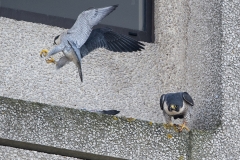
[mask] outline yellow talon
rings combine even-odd
[[[171,121],[170,123],[164,124],[163,125],[165,129],[172,129],[173,127],[174,131],[179,132],[179,131],[177,127],[178,125],[177,124],[173,124]]]
[[[127,119],[128,122],[132,122],[136,120],[135,118],[127,118]]]
[[[119,119],[115,116],[113,116],[114,121],[115,120],[117,120]]]
[[[180,155],[179,160],[184,160],[184,158],[185,157],[181,156]]]
[[[49,51],[46,49],[42,49],[42,50],[40,53],[41,58],[43,54],[44,57],[46,57]]]
[[[179,132],[179,131],[176,124],[173,126],[173,128],[175,132]]]
[[[54,63],[55,65],[56,61],[54,60],[55,59],[51,57],[45,60],[47,61],[45,62],[50,63]]]
[[[168,124],[163,124],[164,128],[167,129],[172,129],[170,128],[175,126],[174,125],[173,123],[166,123]]]
[[[191,130],[186,126],[186,122],[182,122],[184,123],[178,126],[180,126],[179,132],[182,132],[183,129],[185,129],[189,131]]]
[[[167,134],[167,138],[169,139],[173,138],[172,134]]]

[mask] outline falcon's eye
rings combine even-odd
[[[59,37],[60,35],[56,36],[54,39],[54,43],[52,44],[56,45],[56,41]]]

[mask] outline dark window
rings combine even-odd
[[[30,22],[40,23],[67,28],[71,27],[75,21],[78,15],[83,11],[91,7],[95,7],[95,8],[108,6],[116,4],[119,4],[118,8],[112,13],[103,20],[99,25],[95,26],[95,28],[105,26],[109,27],[113,29],[118,32],[128,35],[138,40],[149,42],[153,42],[153,6],[153,0],[1,0],[0,7],[0,16],[11,18],[19,20],[32,21]]]

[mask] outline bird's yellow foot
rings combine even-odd
[[[46,49],[42,49],[42,50],[40,53],[41,58],[42,56],[46,57],[49,51]]]
[[[153,122],[150,121],[149,124],[151,127],[153,124]]]
[[[113,116],[114,121],[115,120],[117,120],[119,119],[115,116]]]
[[[167,129],[171,129],[172,126],[173,128],[174,124],[172,123],[166,123],[168,124],[163,124],[164,128]]]
[[[186,122],[182,123],[184,124],[179,125],[180,129],[179,127],[179,132],[182,132],[183,129],[185,129],[189,131],[191,130],[186,126]]]
[[[135,118],[129,117],[131,118],[126,118],[128,122],[132,122],[136,120]]]
[[[164,128],[167,129],[172,129],[173,127],[174,131],[178,132],[178,128],[177,127],[178,125],[171,123],[166,123],[168,124],[163,124]]]
[[[50,58],[46,59],[46,62],[49,63],[54,63],[55,65],[56,61],[53,59],[55,58],[49,57]]]
[[[163,124],[164,128],[167,129],[171,129],[172,127],[175,128],[177,127],[177,125],[172,123],[166,123],[168,124]]]

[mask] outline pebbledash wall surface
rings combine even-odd
[[[177,0],[171,1],[163,0],[159,1],[155,0],[154,8],[155,43],[145,43],[146,49],[140,52],[130,53],[113,53],[100,48],[84,58],[82,65],[84,77],[84,83],[80,82],[77,71],[74,65],[70,64],[60,70],[56,71],[54,66],[45,63],[44,59],[39,57],[39,52],[44,48],[50,49],[54,37],[64,30],[61,28],[0,17],[1,40],[0,79],[0,140],[1,148],[0,155],[1,159],[74,159],[78,158],[93,159],[195,159],[240,159],[240,129],[239,125],[240,81],[240,0]],[[165,92],[187,91],[193,98],[195,102],[194,111],[190,125],[192,130],[188,132],[177,133],[173,130],[163,128],[164,119],[159,106],[159,96]],[[82,108],[91,109],[116,109],[121,111],[118,117],[96,114],[81,110]],[[129,117],[135,118],[135,121],[129,121]]]

